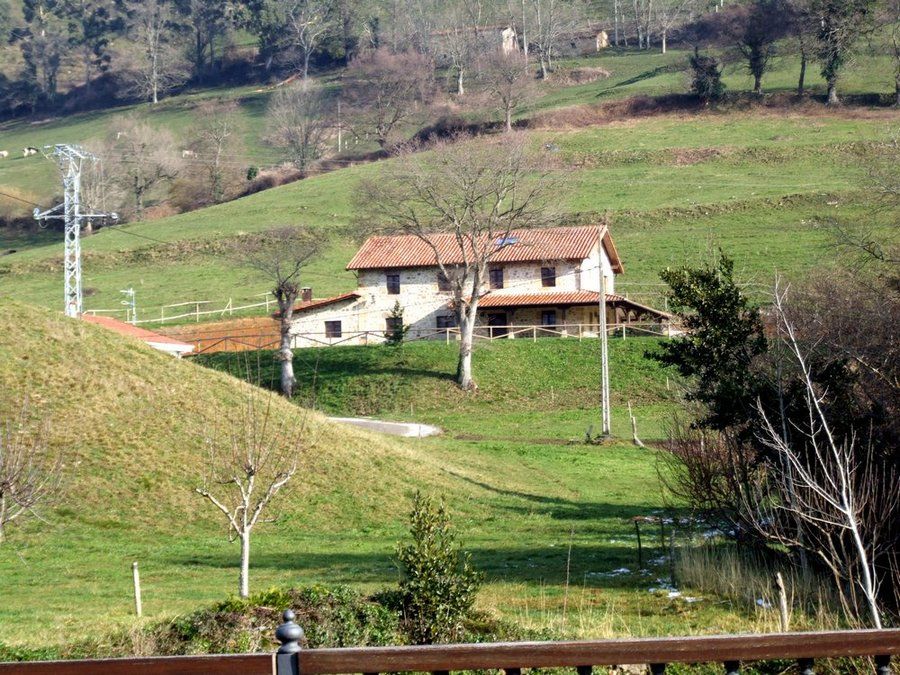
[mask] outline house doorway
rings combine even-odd
[[[491,338],[502,337],[508,335],[508,320],[507,313],[503,312],[495,312],[487,315],[487,321],[489,328],[489,334]]]

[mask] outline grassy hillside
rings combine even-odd
[[[701,258],[722,247],[736,258],[745,281],[756,283],[760,298],[776,270],[793,277],[819,265],[836,263],[825,222],[835,217],[884,232],[891,229],[897,214],[875,209],[863,157],[898,128],[895,111],[798,112],[782,114],[764,111],[659,116],[567,130],[530,131],[536,148],[549,148],[570,172],[564,206],[583,221],[607,214],[626,269],[618,287],[650,302],[659,302],[658,272],[663,267]],[[361,177],[375,175],[383,168],[377,163],[333,172],[222,205],[158,221],[108,229],[83,241],[86,308],[119,308],[120,288],[135,287],[141,319],[160,315],[160,305],[193,300],[251,302],[270,287],[267,280],[254,271],[238,269],[223,253],[227,240],[242,233],[285,224],[310,224],[335,233],[333,246],[307,270],[306,277],[318,298],[354,288],[354,276],[342,270],[356,244],[341,233],[364,214],[355,203],[355,187]],[[0,294],[22,301],[54,307],[58,304],[61,270],[61,245],[58,241],[0,258]]]
[[[481,389],[475,396],[462,393],[452,383],[459,347],[438,341],[409,343],[399,349],[386,346],[296,350],[294,362],[298,380],[297,403],[336,415],[367,415],[400,420],[413,419],[438,425],[457,437],[488,440],[532,440],[538,442],[563,443],[570,439],[582,439],[591,425],[598,432],[599,340],[543,339],[533,342],[529,339],[477,342],[473,373]],[[631,400],[645,438],[660,438],[665,434],[662,426],[678,402],[675,383],[660,365],[644,356],[659,347],[657,338],[627,338],[610,340],[611,378],[614,409],[613,429],[621,437],[631,436],[626,406]],[[277,389],[279,367],[272,352],[253,353],[222,353],[199,356],[194,361]],[[533,423],[540,416],[541,424]]]
[[[275,584],[346,583],[367,592],[396,582],[392,555],[396,542],[405,536],[405,514],[414,487],[444,494],[462,540],[488,578],[478,605],[511,621],[577,636],[670,634],[730,631],[770,627],[776,616],[751,605],[708,598],[691,604],[650,589],[668,574],[661,550],[645,540],[646,573],[614,571],[624,567],[635,570],[636,552],[631,516],[656,513],[666,505],[656,474],[655,453],[623,443],[600,446],[560,444],[559,439],[580,435],[581,422],[567,415],[593,415],[588,372],[595,354],[585,344],[553,342],[563,350],[549,349],[549,341],[479,350],[476,369],[484,385],[477,399],[461,400],[443,374],[451,356],[432,344],[407,353],[409,367],[425,371],[412,379],[416,400],[435,397],[428,412],[413,410],[412,418],[442,419],[451,433],[432,439],[400,441],[335,428],[287,403],[276,402],[277,414],[310,423],[312,447],[303,459],[304,466],[281,500],[283,517],[277,524],[261,526],[253,541],[251,584],[257,591]],[[17,529],[0,549],[0,641],[15,644],[58,644],[131,624],[130,562],[140,561],[147,619],[170,616],[230,595],[236,584],[237,546],[227,542],[223,527],[190,491],[198,477],[204,428],[233,413],[247,385],[191,362],[173,360],[142,345],[48,311],[5,303],[0,316],[0,412],[5,418],[27,394],[33,414],[48,421],[52,442],[66,451],[66,478],[59,501],[44,512],[47,521]],[[333,408],[371,377],[380,384],[391,380],[377,375],[395,357],[380,350],[309,352],[303,358],[321,357],[322,393]],[[662,374],[646,367],[638,355],[653,343],[636,340],[613,344],[615,403],[634,396],[643,411],[668,404]],[[337,361],[371,355],[354,378]],[[397,415],[411,398],[408,393],[397,398]],[[546,398],[548,373],[558,383]],[[308,378],[306,361],[299,370]]]
[[[150,614],[188,605],[196,597],[222,596],[231,589],[231,556],[219,523],[191,490],[202,477],[203,444],[209,430],[235,414],[246,399],[248,385],[185,361],[179,361],[100,328],[19,304],[3,304],[0,325],[0,418],[11,419],[25,400],[34,423],[46,423],[51,444],[64,452],[65,478],[58,501],[47,514],[49,524],[31,524],[23,534],[13,531],[10,542],[0,547],[0,639],[28,635],[28,626],[41,617],[60,627],[78,615],[84,630],[126,616],[125,578],[116,572],[131,558],[148,561],[149,588],[150,604]],[[313,530],[321,534],[371,527],[400,517],[406,508],[403,497],[414,487],[446,484],[420,451],[333,426],[279,399],[274,402],[276,415],[308,428],[299,479],[290,484],[281,501],[285,519],[278,533],[282,536]],[[204,571],[206,554],[221,556],[222,570]],[[38,605],[33,602],[35,589],[50,584],[56,589]],[[349,499],[364,506],[352,514],[343,507]],[[210,545],[195,549],[200,540]]]

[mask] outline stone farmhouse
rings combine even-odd
[[[670,315],[615,294],[615,277],[625,271],[607,227],[585,226],[514,231],[499,245],[489,270],[489,287],[480,302],[478,335],[491,338],[597,336],[600,322],[601,283],[606,282],[606,319],[609,324],[652,323],[662,330]],[[369,237],[346,267],[358,274],[358,289],[336,297],[313,300],[311,290],[306,288],[300,303],[296,306],[292,331],[296,348],[329,344],[375,344],[383,342],[399,320],[392,312],[399,303],[408,339],[455,339],[456,325],[451,288],[437,266],[434,248],[414,235]],[[429,237],[445,265],[459,263],[460,250],[453,234],[436,234]]]

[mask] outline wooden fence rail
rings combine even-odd
[[[301,649],[302,631],[293,621],[293,611],[284,613],[285,621],[275,633],[282,645],[274,654],[195,656],[21,663],[0,663],[0,674],[17,673],[24,675],[261,675],[323,675],[419,672],[445,675],[452,671],[473,670],[502,670],[507,675],[521,675],[522,668],[575,668],[579,675],[590,675],[593,667],[626,664],[647,664],[654,675],[663,674],[668,663],[720,663],[727,675],[739,674],[741,663],[771,660],[794,660],[801,675],[814,675],[815,659],[850,657],[872,657],[877,675],[889,675],[891,657],[900,653],[900,629],[634,639],[564,642],[533,642],[321,649]]]

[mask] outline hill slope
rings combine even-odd
[[[10,532],[10,541],[0,548],[0,641],[42,617],[59,627],[78,615],[83,629],[128,617],[127,570],[131,557],[147,562],[148,613],[170,612],[199,598],[220,597],[231,590],[235,549],[228,548],[220,522],[192,490],[200,479],[204,458],[202,447],[208,429],[235,414],[251,387],[232,377],[156,352],[140,343],[50,311],[4,303],[0,319],[0,420],[16,414],[27,396],[30,416],[47,422],[50,443],[64,451],[64,482],[56,504],[44,511],[48,523],[35,522]],[[385,522],[399,522],[407,508],[407,495],[415,487],[441,486],[446,483],[421,450],[329,424],[318,416],[276,398],[274,415],[308,427],[306,452],[296,479],[287,485],[279,502],[283,520],[276,533],[296,543],[296,534],[311,530],[320,534],[376,529]],[[223,556],[218,575],[193,566],[198,550]],[[158,589],[162,578],[176,584],[182,574],[201,588]],[[41,587],[54,587],[37,608],[34,598]]]

